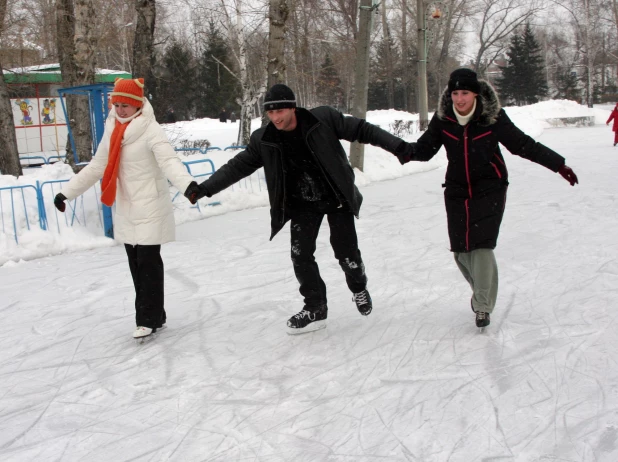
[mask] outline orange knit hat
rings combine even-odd
[[[114,89],[111,95],[111,104],[120,103],[128,104],[137,107],[141,107],[143,102],[143,94],[144,80],[143,78],[133,79],[116,78]]]

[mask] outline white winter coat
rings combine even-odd
[[[152,107],[146,99],[142,110],[142,114],[129,122],[122,142],[116,192],[114,222],[114,239],[127,244],[153,245],[162,244],[175,240],[175,224],[167,177],[182,195],[193,179],[170,144],[163,129],[156,121]],[[103,138],[92,161],[63,187],[61,192],[69,201],[80,195],[101,179],[107,166],[111,134],[115,126],[116,116],[114,107],[112,107],[106,122]]]

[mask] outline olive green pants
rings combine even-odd
[[[493,250],[491,249],[477,249],[470,252],[460,253],[454,252],[454,258],[459,269],[472,288],[473,293],[471,301],[474,311],[492,313],[496,302],[498,289],[498,269]]]

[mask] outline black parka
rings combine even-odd
[[[325,174],[325,178],[337,196],[343,198],[358,219],[362,196],[354,183],[354,173],[344,149],[339,140],[355,141],[374,145],[394,154],[406,144],[399,138],[361,119],[344,115],[331,107],[324,106],[309,110],[297,107],[297,119],[310,152],[314,155],[316,162]],[[210,196],[230,186],[263,167],[269,196],[271,219],[271,240],[282,228],[289,219],[285,211],[285,182],[279,130],[270,122],[266,127],[260,128],[251,134],[249,146],[221,167],[202,184]]]
[[[508,181],[508,172],[500,149],[499,142],[512,153],[544,166],[556,173],[565,162],[564,158],[549,148],[535,141],[516,127],[501,107],[496,92],[488,83],[480,80],[481,89],[476,99],[475,113],[467,125],[461,126],[455,116],[450,92],[446,89],[441,96],[438,108],[425,132],[413,146],[412,160],[427,161],[433,157],[443,145],[446,150],[448,163],[445,180],[445,201],[451,252],[466,252],[481,248],[495,248],[504,211]]]

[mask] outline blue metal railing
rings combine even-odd
[[[175,151],[180,152],[198,152],[202,154],[206,154],[209,150],[210,151],[216,150],[221,151],[221,148],[217,147],[211,147],[213,146],[205,148],[200,148],[194,147],[192,148],[188,147],[174,148]]]
[[[87,216],[92,223],[93,215],[98,214],[99,223],[108,237],[105,222],[101,216],[103,206],[100,202],[100,183],[98,182],[90,190],[94,196],[94,202],[90,197],[88,192],[71,201],[67,201],[67,210],[63,213],[58,212],[53,203],[54,196],[62,189],[58,186],[70,180],[56,180],[36,181],[36,185],[9,186],[0,188],[0,232],[6,234],[13,235],[15,242],[19,245],[19,234],[31,229],[30,221],[38,219],[40,230],[56,231],[60,234],[62,227],[87,226]],[[200,159],[183,162],[188,172],[196,179],[207,177],[215,173],[215,165],[211,159]],[[231,186],[233,191],[235,187],[245,188],[254,191],[256,177],[260,191],[264,190],[261,183],[265,183],[263,169]],[[219,202],[210,202],[209,206],[221,204]],[[193,207],[201,211],[199,204]],[[174,199],[181,193],[176,192]]]
[[[199,178],[208,176],[212,175],[215,171],[215,167],[213,162],[209,159],[198,159],[200,160],[187,161],[183,161],[183,163],[187,169],[188,173],[192,175],[195,178]],[[193,165],[197,165],[199,164],[206,164],[210,167],[210,171],[206,172],[200,173],[193,172],[191,166]],[[217,201],[206,204],[210,206],[220,205],[220,201]],[[196,205],[190,208],[196,208],[201,212],[199,201]],[[172,199],[172,203],[180,194],[179,190]],[[198,148],[186,148],[191,150],[196,149],[200,149]]]
[[[30,163],[22,166],[29,167],[37,167],[43,164],[48,165],[60,161],[64,161],[66,156],[56,155],[46,157],[41,155],[35,155],[31,156],[20,156],[19,158],[20,162],[23,161],[41,160],[33,165]],[[56,162],[51,162],[54,158]]]
[[[30,230],[30,225],[28,215],[28,210],[25,197],[24,190],[33,189],[37,198],[38,203],[38,188],[32,185],[24,185],[20,186],[0,187],[0,212],[2,228],[2,232],[6,233],[5,228],[5,224],[4,201],[2,195],[2,191],[9,191],[10,195],[11,214],[14,237],[17,244],[18,242],[18,226],[17,228],[18,215],[16,215],[16,210],[14,196],[15,191],[19,190],[22,196],[23,212],[22,216],[25,220],[27,229]],[[39,224],[42,224],[39,210]]]

